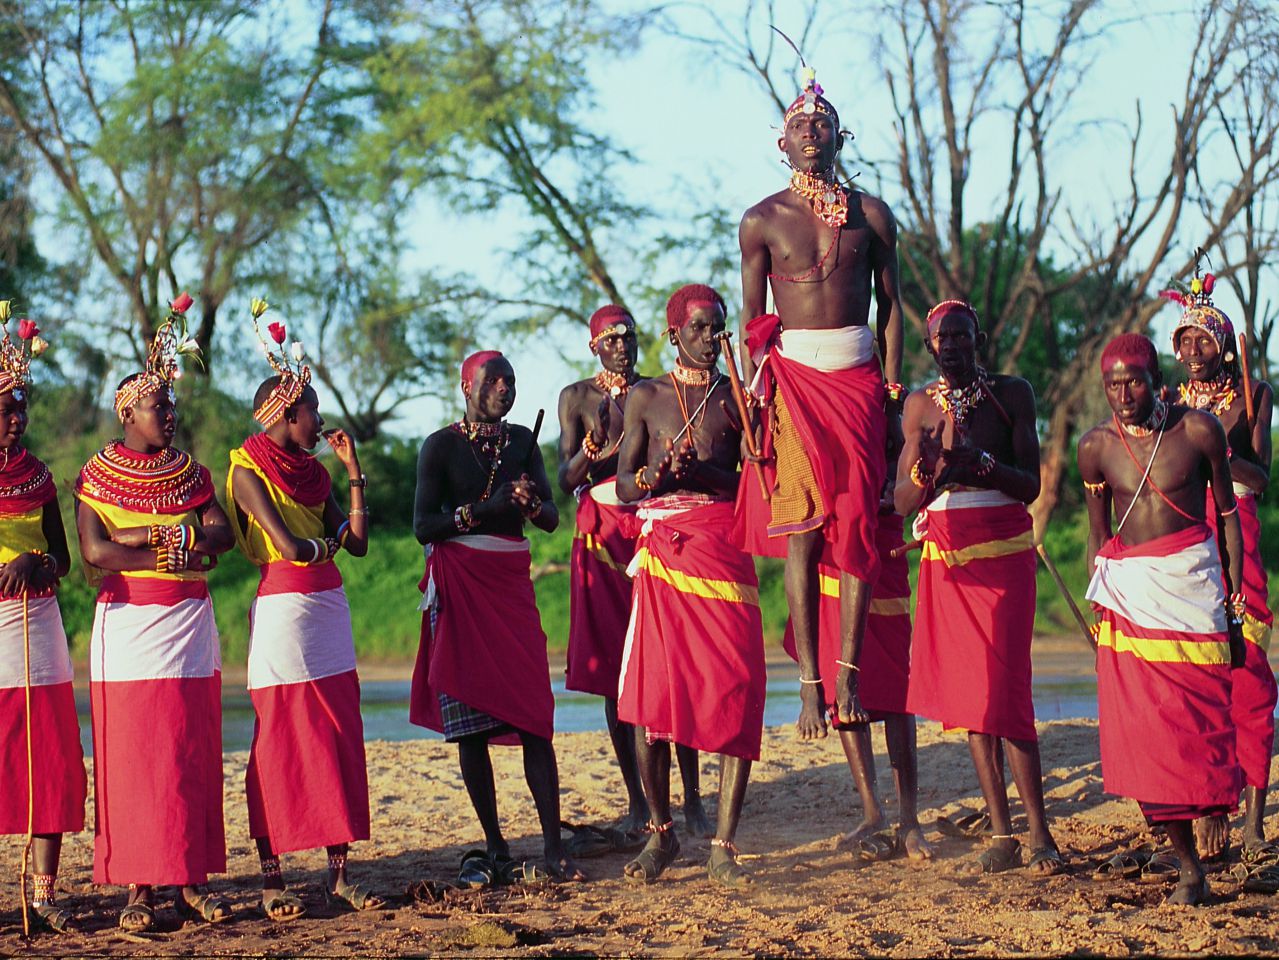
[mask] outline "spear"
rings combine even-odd
[[[1238,335],[1238,349],[1245,403],[1245,411],[1250,435],[1255,423],[1255,414],[1253,392],[1248,359],[1246,333],[1241,331]]]

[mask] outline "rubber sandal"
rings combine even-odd
[[[1133,880],[1139,878],[1141,871],[1150,858],[1149,852],[1138,850],[1118,852],[1099,865],[1092,873],[1092,879],[1098,881]]]
[[[1241,859],[1244,864],[1257,865],[1279,862],[1279,844],[1269,841],[1252,846],[1244,845],[1241,851]]]
[[[530,884],[550,880],[552,876],[549,871],[533,861],[518,861],[508,858],[497,861],[497,881],[504,885]]]
[[[624,869],[624,876],[626,880],[639,883],[649,883],[658,878],[680,853],[679,841],[674,838],[670,849],[663,849],[660,845],[660,834],[654,834],[637,857],[628,863]],[[633,871],[632,867],[638,867],[638,872]]]
[[[232,914],[232,907],[227,901],[210,894],[198,894],[193,901],[188,901],[180,890],[175,900],[175,909],[182,918],[202,921],[212,924],[224,922],[230,919]]]
[[[75,931],[75,922],[73,914],[69,911],[61,908],[54,903],[32,904],[32,915],[40,925],[49,930],[58,933],[70,933]]]
[[[1241,883],[1244,891],[1272,895],[1279,892],[1279,863],[1273,862],[1263,862],[1250,864],[1240,863],[1233,866],[1230,871],[1231,877]]]
[[[863,860],[873,862],[882,862],[892,859],[900,853],[897,835],[893,830],[885,830],[859,838],[857,842],[858,855]]]
[[[736,889],[751,886],[754,882],[753,875],[739,864],[735,856],[727,856],[717,862],[713,857],[707,863],[708,874],[711,879],[722,886]]]
[[[1178,883],[1165,901],[1166,905],[1173,905],[1200,906],[1205,904],[1211,896],[1211,891],[1207,879],[1204,878],[1196,882],[1190,883]]]
[[[357,912],[372,909],[378,909],[385,906],[385,902],[371,891],[366,885],[359,883],[353,884],[349,883],[343,884],[330,891],[326,883],[323,888],[325,904],[330,905],[343,905]]]
[[[600,857],[614,852],[618,849],[614,833],[621,835],[620,831],[589,825],[577,825],[561,820],[561,827],[571,832],[571,836],[564,844],[565,851],[575,859]]]
[[[297,895],[285,890],[265,891],[261,906],[261,911],[266,918],[278,923],[291,922],[306,916],[306,908],[304,903]],[[284,907],[296,907],[301,909],[290,913],[278,913]]]
[[[977,857],[960,866],[960,874],[967,876],[978,876],[1003,872],[1020,865],[1021,844],[1015,841],[1011,847],[992,845],[985,850]]]
[[[485,850],[474,849],[466,852],[461,859],[459,871],[459,884],[464,887],[474,889],[489,887],[494,884],[497,868],[493,861]]]
[[[406,898],[411,902],[430,905],[442,902],[449,893],[457,889],[455,885],[446,882],[429,879],[423,879],[411,883],[406,890]]]
[[[1141,883],[1159,884],[1176,883],[1180,876],[1180,862],[1178,857],[1167,851],[1154,853],[1141,869],[1139,879]]]
[[[155,912],[152,905],[139,901],[125,906],[119,915],[118,922],[119,928],[128,933],[144,933],[153,929],[155,924]],[[126,918],[137,918],[141,920],[141,924],[126,924]]]
[[[978,839],[992,830],[990,816],[984,812],[969,812],[953,819],[944,815],[939,815],[936,822],[937,829],[945,836],[961,839]]]
[[[1031,850],[1027,861],[1025,865],[1027,869],[1041,877],[1055,876],[1067,872],[1066,863],[1059,850],[1050,846]]]

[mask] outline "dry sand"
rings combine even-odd
[[[839,835],[856,825],[860,809],[836,739],[801,744],[789,728],[768,729],[748,796],[738,841],[758,882],[745,893],[724,892],[705,878],[708,841],[683,838],[683,857],[656,883],[646,887],[623,881],[621,854],[583,862],[590,882],[461,894],[434,906],[407,905],[402,897],[410,880],[454,877],[461,853],[481,839],[458,773],[454,749],[440,742],[370,743],[368,754],[375,837],[354,849],[354,874],[391,898],[390,908],[362,914],[328,912],[317,894],[324,864],[323,851],[285,857],[286,876],[305,897],[312,916],[290,925],[275,925],[256,913],[256,858],[249,843],[242,789],[246,753],[229,754],[224,770],[231,873],[211,885],[235,904],[234,918],[216,927],[179,923],[168,907],[160,911],[163,932],[129,941],[113,928],[125,892],[91,887],[92,832],[68,838],[63,864],[61,901],[81,916],[87,932],[76,936],[43,935],[28,946],[17,937],[19,840],[4,839],[0,954],[217,955],[680,955],[933,955],[1273,953],[1279,950],[1279,899],[1242,892],[1224,873],[1212,876],[1213,904],[1198,909],[1161,906],[1166,887],[1092,881],[1093,865],[1144,834],[1136,805],[1102,795],[1095,723],[1062,720],[1041,727],[1049,813],[1074,874],[1038,880],[1022,870],[973,880],[955,876],[955,864],[977,848],[963,841],[940,839],[932,825],[937,815],[974,802],[975,783],[963,738],[920,723],[921,808],[928,835],[938,846],[935,862],[862,863],[835,845]],[[557,736],[566,820],[607,823],[618,814],[623,796],[605,735],[584,733]],[[522,780],[519,749],[494,748],[501,809],[516,854],[534,858],[540,850],[533,808]],[[881,732],[876,731],[881,791],[893,804]],[[709,758],[702,769],[706,793],[714,784],[716,762]]]

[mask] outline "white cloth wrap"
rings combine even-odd
[[[1219,555],[1215,540],[1210,538],[1169,556],[1097,557],[1094,573],[1086,593],[1086,600],[1097,603],[1140,627],[1200,634],[1226,632],[1225,594]]]
[[[830,372],[852,368],[867,362],[873,357],[875,340],[873,333],[867,324],[826,329],[783,329],[780,338],[780,352],[789,360],[822,372]]]
[[[139,604],[99,601],[96,605],[89,655],[90,679],[95,682],[210,677],[221,670],[219,639],[210,598],[185,598],[174,604]]]
[[[28,634],[30,642],[30,679],[33,687],[73,681],[73,669],[59,607],[55,596],[28,599]],[[19,598],[0,600],[0,689],[25,687],[23,601]]]
[[[312,593],[290,592],[257,596],[250,609],[250,636],[248,660],[248,688],[253,689],[311,681],[355,670],[356,662],[349,606],[343,588],[339,587]]]
[[[917,514],[912,524],[912,535],[914,539],[923,540],[927,538],[929,513],[954,510],[1001,507],[1020,503],[1022,502],[999,490],[985,489],[957,489],[943,491]]]

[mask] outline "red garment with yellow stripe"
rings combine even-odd
[[[632,584],[625,568],[634,556],[636,544],[633,534],[635,507],[616,502],[615,481],[611,479],[582,490],[578,497],[575,537],[573,541],[570,568],[570,623],[567,657],[566,688],[611,698],[617,697],[622,654],[631,610]]]
[[[994,491],[946,491],[926,509],[927,528],[920,564],[907,709],[911,713],[940,721],[944,726],[1020,740],[1036,740],[1032,695],[1030,650],[1036,602],[1036,568],[1031,519],[1023,504]]]
[[[903,544],[903,518],[895,513],[879,515],[876,537],[881,566],[873,590],[866,631],[859,658],[858,688],[859,700],[874,720],[883,719],[884,714],[905,712],[910,671],[911,643],[910,592],[908,561],[905,554],[894,559],[889,552]],[[824,701],[829,705],[834,703],[834,679],[840,668],[835,661],[842,658],[840,623],[839,570],[823,565],[821,569],[821,589],[818,630],[818,657]],[[792,623],[789,618],[782,646],[792,658],[798,660]]]
[[[1087,596],[1103,608],[1097,658],[1100,746],[1105,791],[1147,802],[1205,807],[1236,804],[1243,779],[1236,761],[1235,730],[1231,715],[1231,672],[1220,565],[1211,532],[1201,524],[1128,548],[1115,536],[1098,551],[1097,568]]]
[[[646,524],[632,568],[635,573],[633,611],[623,659],[618,708],[618,719],[645,727],[647,732],[699,750],[752,759],[760,757],[766,678],[757,578],[752,557],[732,545],[733,504],[726,502],[705,502],[691,507],[663,509],[663,505],[688,498],[657,498],[642,505],[637,516]]]

